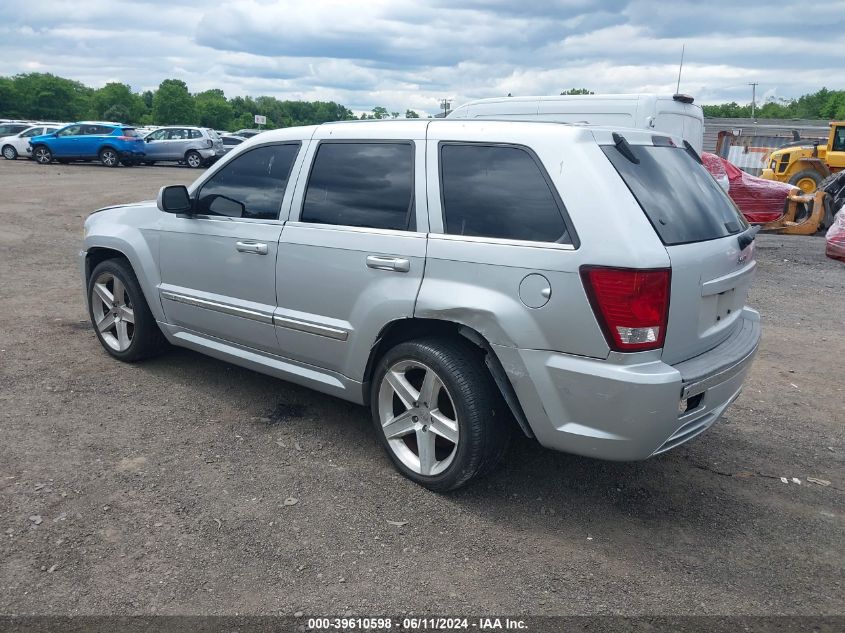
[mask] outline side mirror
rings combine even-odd
[[[171,185],[162,187],[159,192],[157,199],[157,205],[160,210],[167,213],[182,214],[187,214],[191,213],[193,209],[193,205],[187,189],[184,185]]]
[[[153,139],[149,137],[148,137],[144,139],[146,143],[149,143],[153,141]]]

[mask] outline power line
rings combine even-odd
[[[748,82],[748,85],[752,86],[752,102],[751,106],[752,106],[751,112],[752,116],[752,120],[756,121],[756,87],[759,85],[758,82]]]

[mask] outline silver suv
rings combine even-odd
[[[178,161],[194,168],[204,167],[221,157],[226,153],[221,140],[216,131],[208,128],[179,126],[160,127],[144,137],[146,143],[144,164],[152,165],[160,161]]]
[[[342,123],[268,131],[240,145],[190,186],[164,186],[156,201],[103,209],[87,218],[80,262],[92,324],[105,350],[117,359],[133,362],[161,351],[166,341],[370,407],[377,435],[398,470],[433,491],[454,489],[492,468],[502,456],[513,428],[553,449],[613,460],[640,460],[674,448],[710,427],[740,392],[760,337],[759,315],[744,305],[755,270],[753,231],[684,141],[646,131],[582,127],[548,123],[437,120]]]

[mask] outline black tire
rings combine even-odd
[[[796,186],[799,181],[806,179],[812,179],[815,183],[814,191],[818,188],[822,181],[822,175],[817,171],[813,169],[806,169],[794,174],[789,180],[789,184]],[[806,193],[813,193],[811,192],[803,192]]]
[[[53,158],[52,153],[48,147],[44,145],[39,145],[33,148],[33,159],[39,164],[48,165],[52,162]]]
[[[137,278],[127,260],[118,258],[103,261],[94,268],[88,281],[87,291],[89,316],[96,335],[102,346],[112,357],[125,362],[134,362],[160,354],[168,345],[151,312],[140,287]],[[127,349],[120,352],[109,345],[98,327],[94,309],[94,302],[99,300],[94,289],[95,283],[104,275],[110,275],[122,281],[127,299],[126,304],[131,306],[134,316],[134,321],[130,344]]]
[[[11,145],[5,145],[2,149],[2,154],[5,159],[10,160],[14,160],[18,158],[18,153],[16,149]]]
[[[105,166],[111,168],[117,167],[120,163],[119,156],[115,149],[107,147],[100,150],[98,157],[101,163]]]
[[[56,163],[57,162],[60,164],[69,164],[71,161],[68,159],[56,159]]]
[[[143,164],[147,166],[154,166],[156,162],[157,161],[143,161]]]
[[[380,442],[398,470],[411,480],[433,491],[444,492],[459,488],[491,471],[503,458],[509,443],[512,426],[510,415],[498,389],[485,366],[482,352],[470,344],[458,338],[433,337],[401,343],[388,351],[380,360],[375,370],[370,393],[370,404],[373,422]],[[397,457],[387,440],[379,415],[379,394],[382,382],[389,368],[406,360],[418,362],[434,370],[451,397],[457,417],[459,437],[455,454],[447,468],[437,475],[425,476],[410,469]]]
[[[192,168],[202,168],[204,165],[204,161],[201,155],[197,152],[193,150],[189,150],[185,155],[185,161],[188,166]]]

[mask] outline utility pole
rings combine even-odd
[[[752,86],[752,120],[756,122],[756,88],[759,82],[749,82],[748,85]]]
[[[444,113],[444,117],[448,114],[451,103],[445,98],[441,100],[441,104],[440,104],[443,109]]]

